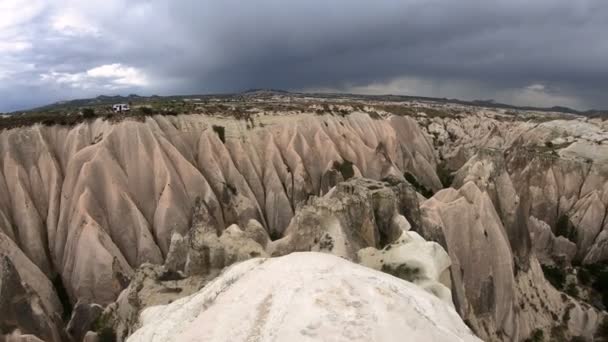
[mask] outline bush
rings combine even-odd
[[[525,340],[527,342],[543,342],[544,340],[544,334],[543,330],[539,329],[535,329],[530,337]]]
[[[525,340],[525,342],[543,342],[544,340],[544,334],[543,330],[536,328],[532,333],[530,337]]]
[[[553,266],[549,266],[541,265],[545,277],[556,289],[561,290],[563,289],[566,281],[566,276],[563,270],[557,267]]]
[[[591,276],[586,268],[580,268],[579,270],[578,268],[577,276],[578,280],[584,285],[590,285],[591,281]]]
[[[92,108],[84,108],[82,111],[82,116],[85,118],[91,118],[95,117],[95,110]]]
[[[145,106],[139,108],[142,114],[147,115],[151,115],[155,114],[155,112],[152,108]]]

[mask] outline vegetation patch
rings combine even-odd
[[[584,265],[579,268],[578,273],[579,280],[584,284],[590,287],[597,292],[602,304],[604,308],[608,308],[608,263],[605,262],[586,265]]]
[[[453,114],[443,110],[440,110],[432,108],[421,108],[420,110],[425,113],[427,117],[434,118],[444,118],[453,117]]]
[[[542,269],[545,277],[555,288],[559,290],[563,290],[566,280],[566,275],[564,271],[560,268],[555,266],[547,265],[542,265]]]
[[[543,342],[545,339],[543,330],[536,328],[538,329],[535,329],[530,337],[525,340],[525,342]]]
[[[415,116],[416,114],[416,110],[415,110],[411,107],[400,105],[385,105],[383,106],[378,106],[378,108],[394,115],[401,116]]]
[[[94,109],[92,108],[84,108],[82,111],[82,115],[83,117],[88,119],[89,118],[94,118],[96,114]]]
[[[110,314],[103,314],[97,318],[93,325],[92,330],[97,333],[99,338],[99,342],[116,342],[117,340],[116,334],[110,322]]]
[[[146,106],[143,106],[139,108],[140,112],[144,115],[152,115],[156,113],[156,111],[150,107]]]

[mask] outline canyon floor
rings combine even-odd
[[[416,341],[608,341],[608,118],[566,112],[414,98],[295,94],[272,91],[257,91],[235,96],[168,98],[134,98],[129,114],[111,114],[98,99],[0,119],[0,341],[397,341],[406,337]]]

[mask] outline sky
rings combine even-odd
[[[566,106],[582,110],[608,108],[608,1],[604,0],[313,0],[214,0],[0,0],[0,112],[29,108],[62,100],[117,94],[163,95],[237,92],[253,88],[271,88],[298,91],[344,92],[366,94],[394,94],[457,98],[465,100],[494,100],[515,105]]]

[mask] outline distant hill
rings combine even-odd
[[[394,102],[409,101],[415,100],[448,104],[457,104],[470,106],[526,111],[555,112],[582,115],[590,117],[601,117],[608,118],[608,110],[597,110],[579,111],[571,108],[559,106],[550,107],[516,106],[497,102],[493,100],[479,100],[467,101],[455,99],[400,95],[367,95],[340,93],[297,93],[279,89],[263,88],[255,88],[232,94],[177,95],[169,96],[141,96],[133,94],[127,96],[115,95],[101,95],[94,98],[63,101],[19,112],[46,112],[72,110],[87,107],[93,107],[109,105],[117,103],[143,103],[155,101],[181,101],[189,99],[197,99],[201,100],[219,98],[226,100],[240,100],[244,98],[265,97],[276,95],[299,97],[304,96],[312,96],[325,99],[340,98]]]

